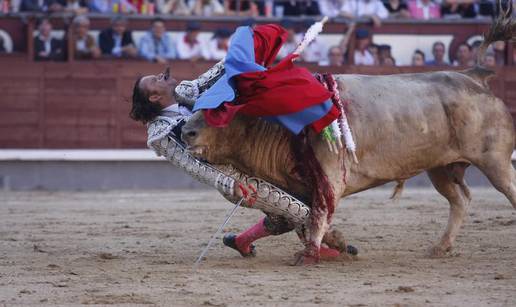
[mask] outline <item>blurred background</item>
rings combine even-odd
[[[174,77],[179,80],[195,78],[225,56],[233,32],[237,26],[277,22],[289,30],[289,37],[278,57],[283,57],[294,50],[308,27],[323,16],[331,17],[323,32],[304,52],[299,63],[314,72],[385,74],[468,68],[474,65],[481,36],[501,10],[494,1],[488,0],[216,0],[0,0],[0,190],[92,190],[101,189],[196,188],[201,186],[146,148],[146,127],[130,120],[128,116],[133,83],[139,75],[159,73],[169,65]],[[489,47],[482,64],[497,71],[497,76],[490,81],[492,91],[505,101],[514,117],[516,110],[516,51],[513,43],[500,41]],[[483,185],[487,182],[473,169],[468,176],[471,185]],[[411,184],[428,185],[425,177],[417,177]],[[514,6],[516,1],[504,1],[502,9]]]

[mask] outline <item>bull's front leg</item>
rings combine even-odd
[[[314,206],[311,212],[306,240],[304,240],[305,248],[303,252],[298,254],[296,257],[295,265],[310,265],[318,263],[320,260],[320,253],[321,243],[324,235],[328,230],[329,226],[328,219],[328,209],[324,206]]]
[[[296,168],[299,174],[311,189],[311,199],[312,207],[309,222],[307,226],[308,230],[303,253],[298,255],[296,259],[296,265],[307,265],[319,263],[321,255],[321,242],[331,223],[332,216],[335,210],[336,200],[340,198],[345,187],[344,151],[336,155],[328,150],[323,139],[318,134],[313,134],[309,137],[305,134],[294,139],[292,145],[292,152],[294,153],[296,161]]]

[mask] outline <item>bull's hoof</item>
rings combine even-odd
[[[447,257],[450,255],[451,247],[445,248],[441,246],[437,245],[435,245],[428,249],[426,253],[426,256],[430,258],[442,258]]]
[[[320,261],[319,257],[305,255],[304,252],[298,252],[300,253],[296,253],[294,265],[297,266],[307,266],[314,265],[320,262]]]
[[[238,236],[232,233],[229,233],[224,235],[223,240],[223,244],[229,247],[234,249],[240,253],[242,257],[255,257],[256,255],[256,250],[254,244],[249,245],[249,252],[244,251],[238,248],[237,244],[236,243],[236,237]]]

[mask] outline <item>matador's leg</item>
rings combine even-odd
[[[262,218],[258,223],[248,229],[237,235],[232,233],[224,234],[223,243],[227,246],[236,250],[244,257],[256,256],[256,251],[253,242],[261,238],[267,237],[271,235],[280,235],[295,229],[295,225],[291,225],[286,218],[277,215],[267,214],[266,217]]]
[[[297,226],[284,217],[267,213],[266,217],[262,218],[259,222],[248,229],[237,235],[232,233],[225,234],[223,238],[223,244],[236,250],[244,257],[251,257],[256,256],[256,249],[253,243],[259,239],[273,235],[274,236],[280,235],[295,230]],[[320,254],[323,259],[335,258],[340,256],[342,252],[354,255],[358,253],[357,249],[351,245],[347,245],[341,232],[335,229],[331,229],[324,237],[322,242],[325,244],[320,247]],[[300,240],[304,240],[304,235],[300,235]],[[299,235],[301,230],[298,227],[297,231]]]

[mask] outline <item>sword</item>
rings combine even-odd
[[[212,236],[209,241],[207,245],[203,250],[198,258],[195,262],[192,269],[196,270],[199,266],[202,259],[206,254],[208,250],[213,243],[217,235],[219,235],[222,230],[227,224],[231,218],[235,213],[237,209],[241,205],[245,198],[241,198],[237,203],[231,210],[224,221],[219,227],[215,233]]]

